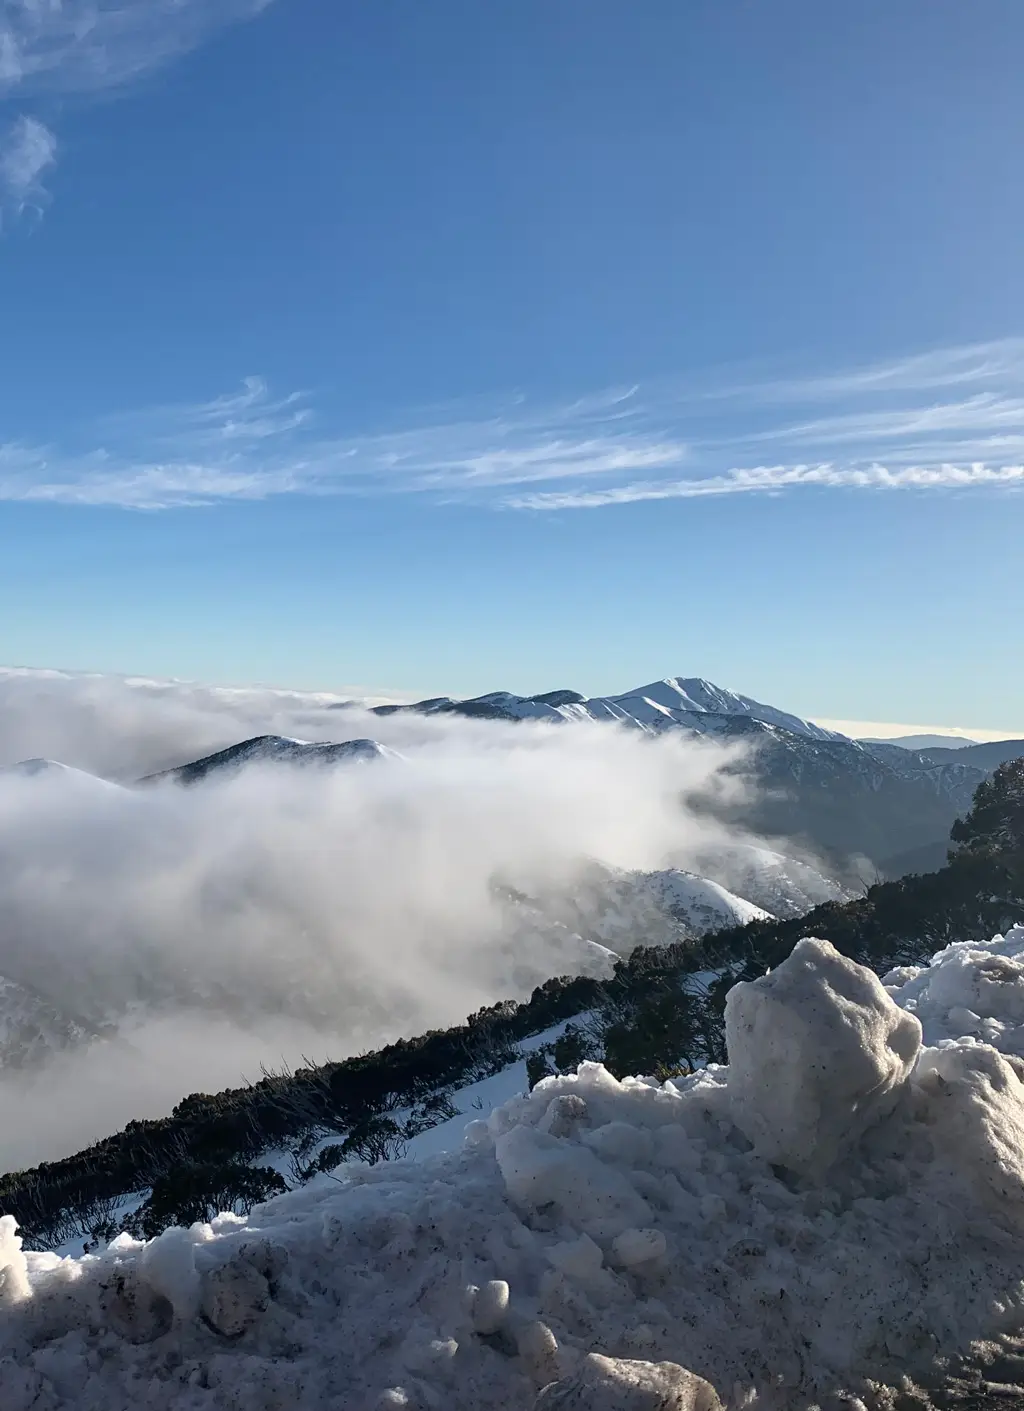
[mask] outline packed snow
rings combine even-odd
[[[730,992],[728,1023],[733,1067],[710,1067],[684,1080],[615,1079],[598,1063],[541,1083],[466,1126],[462,1149],[416,1160],[345,1169],[251,1212],[165,1233],[147,1245],[122,1235],[103,1252],[75,1260],[24,1252],[9,1217],[0,1222],[0,1374],[4,1411],[191,1411],[332,1408],[336,1411],[524,1411],[742,1407],[779,1411],[814,1405],[871,1405],[868,1378],[893,1379],[1024,1321],[1024,1066],[1014,1054],[1024,1008],[1024,927],[984,945],[951,946],[921,970],[893,972],[883,983],[822,941],[805,939],[774,973]],[[956,1032],[960,1012],[1003,1026],[980,1037]]]
[[[1004,1053],[1024,1057],[1024,926],[1019,925],[988,942],[956,942],[938,953],[926,967],[901,967],[884,976],[883,983],[896,1003],[917,1017],[923,1028],[925,1042],[936,1046],[952,1039],[967,1044],[973,1040],[991,1045]]]

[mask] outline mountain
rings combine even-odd
[[[859,742],[867,745],[878,744],[887,744],[899,746],[911,750],[920,750],[937,747],[955,749],[967,747],[975,742],[962,736],[938,734],[919,734],[896,737],[859,737]]]
[[[293,765],[323,765],[339,763],[360,763],[399,758],[396,752],[372,739],[357,739],[334,743],[314,743],[273,735],[265,735],[251,738],[194,761],[144,777],[138,782],[146,784],[162,781],[172,781],[181,784],[194,784],[213,774],[224,775],[252,763],[285,763]]]
[[[1007,761],[1024,756],[1024,739],[1009,739],[1000,741],[981,742],[954,751],[943,748],[930,748],[922,752],[925,758],[931,763],[938,764],[949,762],[955,757],[956,762],[963,762],[988,773]]]
[[[46,758],[30,758],[0,767],[0,777],[34,779],[51,781],[62,787],[103,790],[119,789],[119,785],[83,770]]]
[[[502,690],[468,699],[437,697],[410,704],[395,704],[372,707],[372,713],[383,716],[410,712],[424,714],[460,714],[471,718],[615,721],[649,730],[660,730],[674,725],[713,730],[712,718],[746,717],[777,726],[809,738],[822,740],[846,738],[801,718],[699,678],[674,677],[652,682],[617,696],[585,698],[575,691],[565,689],[524,697]]]

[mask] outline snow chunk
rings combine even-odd
[[[1024,1227],[1024,1087],[1020,1060],[1009,1061],[990,1046],[971,1043],[924,1050],[915,1079],[928,1104],[927,1120],[936,1127],[936,1163],[960,1193],[969,1190],[1019,1233]]]
[[[569,1143],[531,1127],[516,1126],[496,1140],[496,1156],[509,1196],[520,1206],[534,1210],[556,1204],[577,1227],[597,1240],[611,1239],[632,1225],[643,1224],[651,1216],[648,1205],[625,1175],[601,1162],[587,1147]]]
[[[664,1258],[667,1248],[666,1238],[661,1231],[654,1229],[628,1229],[613,1240],[613,1252],[620,1264],[630,1269],[653,1265]]]
[[[569,1278],[581,1282],[594,1281],[601,1272],[603,1264],[603,1253],[599,1246],[584,1233],[578,1239],[555,1244],[547,1248],[546,1255],[550,1263],[558,1270]]]
[[[194,1315],[198,1308],[200,1297],[199,1277],[195,1263],[195,1238],[192,1231],[178,1226],[172,1226],[164,1231],[161,1239],[152,1241],[143,1248],[140,1259],[142,1276],[154,1291],[168,1300],[178,1318],[187,1318]]]
[[[873,972],[841,955],[828,941],[804,938],[780,967],[754,982],[736,984],[727,997],[725,1016],[729,1058],[729,1096],[734,1121],[764,1159],[817,1179],[877,1121],[893,1110],[921,1048],[921,1026],[916,1018],[897,1007]]]
[[[722,1404],[711,1385],[681,1366],[670,1362],[629,1361],[589,1353],[574,1375],[546,1387],[537,1398],[535,1411],[722,1411]]]
[[[508,1318],[510,1294],[508,1283],[503,1280],[492,1280],[478,1288],[474,1287],[471,1291],[471,1314],[474,1330],[481,1335],[492,1335],[498,1332]]]
[[[13,1216],[0,1216],[0,1307],[19,1302],[31,1296],[27,1261],[22,1249],[22,1238],[16,1234],[17,1224]]]

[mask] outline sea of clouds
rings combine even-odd
[[[707,812],[708,801],[741,787],[729,769],[737,753],[714,743],[592,725],[557,726],[371,713],[328,697],[36,672],[0,674],[0,766],[44,756],[83,772],[0,773],[0,974],[99,1038],[30,1072],[9,1072],[0,1084],[0,1168],[74,1149],[136,1117],[161,1114],[190,1090],[215,1090],[259,1075],[259,1066],[344,1055],[460,1020],[475,1009],[567,968],[564,955],[546,931],[522,922],[494,890],[496,882],[528,895],[567,886],[591,858],[617,867],[685,866],[731,836]],[[327,741],[373,736],[402,757],[330,768],[254,765],[189,788],[172,783],[135,788],[137,778],[263,732]]]

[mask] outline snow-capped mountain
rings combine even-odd
[[[783,854],[810,854],[826,861],[825,871],[853,882],[878,874],[895,875],[905,858],[941,859],[951,823],[968,808],[976,787],[998,763],[1024,749],[1024,742],[999,742],[955,749],[911,750],[897,744],[856,741],[779,708],[697,677],[666,677],[616,695],[589,697],[565,688],[529,696],[499,690],[466,700],[442,695],[410,704],[330,703],[323,718],[341,721],[356,708],[381,718],[405,713],[559,724],[603,721],[651,735],[676,730],[746,745],[745,762],[734,767],[750,781],[749,800],[727,818],[759,836],[779,839]],[[191,783],[253,761],[299,763],[379,760],[395,757],[388,747],[371,738],[323,742],[267,734],[254,737],[146,778]],[[25,772],[58,769],[58,765],[28,760],[16,768]]]
[[[667,677],[614,696],[588,698],[569,689],[524,697],[503,690],[464,700],[441,696],[412,704],[376,706],[373,713],[383,716],[406,712],[507,720],[604,721],[652,734],[676,729],[742,743],[750,747],[744,769],[756,796],[731,818],[760,834],[791,841],[794,850],[824,855],[835,868],[851,878],[889,872],[889,860],[925,848],[938,855],[954,819],[968,807],[975,789],[1000,758],[985,745],[958,750],[915,751],[897,745],[856,741],[781,709],[698,678]]]
[[[147,776],[139,782],[147,784],[162,780],[186,784],[195,783],[211,775],[229,772],[251,763],[285,763],[293,765],[323,765],[341,763],[360,763],[400,758],[396,752],[374,740],[365,738],[337,742],[319,743],[272,735],[262,735],[245,740],[197,760]]]
[[[702,717],[749,717],[815,739],[842,739],[846,738],[794,715],[698,678],[669,677],[634,688],[620,695],[586,698],[572,690],[558,690],[527,697],[500,690],[464,700],[441,696],[408,705],[388,705],[372,707],[374,714],[385,715],[408,711],[427,714],[452,713],[481,718],[615,721],[649,730],[660,730],[677,724],[696,729],[713,728],[711,720],[702,721]]]

